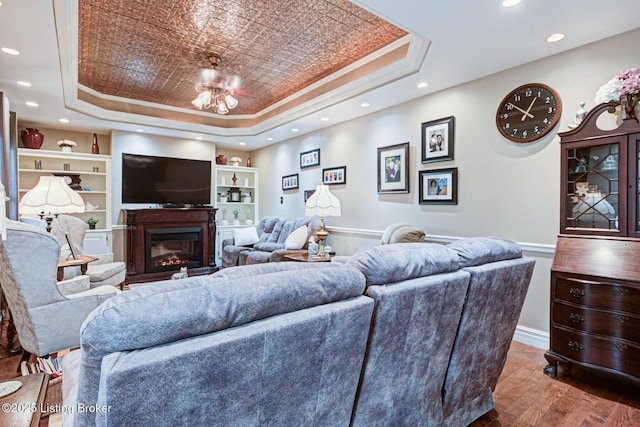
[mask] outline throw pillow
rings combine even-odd
[[[298,250],[303,248],[306,242],[307,238],[307,234],[308,230],[306,225],[303,225],[292,232],[287,238],[285,242],[285,249],[292,250]]]
[[[254,244],[258,242],[259,238],[255,227],[248,227],[244,228],[240,228],[234,229],[234,244],[237,246],[249,246]]]

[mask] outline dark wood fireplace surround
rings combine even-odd
[[[216,208],[162,208],[160,209],[145,209],[125,210],[126,236],[126,258],[127,270],[126,283],[142,282],[169,279],[172,274],[179,271],[179,266],[163,271],[159,271],[149,264],[147,236],[165,231],[169,232],[178,229],[200,230],[198,234],[202,239],[200,247],[201,251],[201,265],[195,266],[191,265],[188,270],[189,276],[214,273],[218,269],[215,263],[215,241],[216,231],[215,218]]]

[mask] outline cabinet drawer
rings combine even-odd
[[[640,291],[632,287],[607,283],[591,282],[568,278],[562,278],[558,277],[556,280],[556,299],[582,305],[591,308],[610,310],[622,311],[630,313],[638,313],[640,310]]]
[[[579,332],[575,332],[554,326],[552,330],[551,350],[555,352],[577,361],[612,369],[635,377],[640,379],[640,348],[630,344],[621,340],[600,338]]]
[[[596,310],[592,310],[580,307],[571,306],[556,302],[555,301],[553,309],[553,319],[554,323],[571,328],[595,334],[610,336],[640,343],[640,319],[629,315]]]

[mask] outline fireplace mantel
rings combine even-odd
[[[126,227],[126,239],[127,283],[151,281],[169,279],[171,275],[179,270],[179,265],[174,270],[162,271],[154,271],[153,267],[146,264],[150,262],[144,251],[148,249],[145,238],[149,235],[162,230],[170,231],[177,229],[194,228],[202,231],[198,234],[202,237],[201,252],[201,265],[196,267],[190,266],[187,274],[191,275],[210,274],[217,270],[214,251],[216,231],[215,218],[216,208],[164,208],[160,209],[144,209],[124,210]]]

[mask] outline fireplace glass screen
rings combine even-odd
[[[181,267],[194,268],[202,266],[202,227],[184,227],[178,228],[145,229],[145,262],[146,266],[145,271],[148,273],[173,270],[177,270]]]

